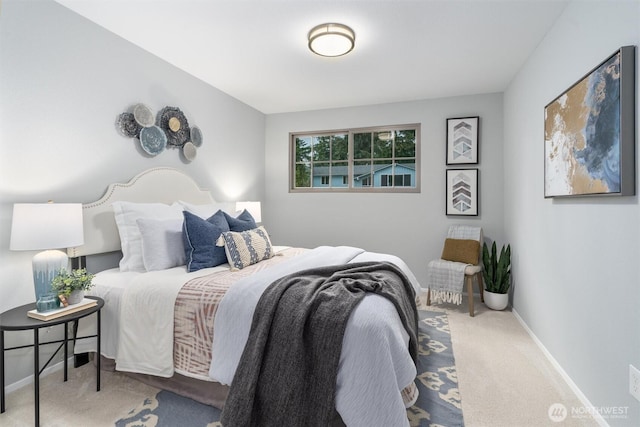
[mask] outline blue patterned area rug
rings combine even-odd
[[[410,426],[414,427],[439,426],[453,427],[464,426],[457,380],[457,376],[450,336],[448,316],[443,312],[420,310],[419,336],[420,346],[419,350],[418,373],[416,384],[419,390],[419,397],[415,405],[407,410]],[[155,396],[147,398],[139,405],[115,423],[116,427],[221,427],[219,421],[220,413],[218,409],[205,405],[167,391],[160,391]]]

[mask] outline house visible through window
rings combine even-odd
[[[291,134],[291,154],[290,191],[367,191],[400,192],[419,192],[419,166],[420,124],[414,124],[339,131],[325,131]]]
[[[411,174],[405,174],[401,175],[381,175],[381,185],[386,187],[387,186],[404,186],[411,187]]]

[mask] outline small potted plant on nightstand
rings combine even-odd
[[[494,240],[490,253],[487,246],[484,242],[482,255],[483,265],[483,278],[485,287],[484,294],[484,302],[490,308],[496,310],[502,310],[506,308],[508,304],[508,293],[511,278],[510,271],[510,262],[511,254],[510,245],[502,246],[499,258],[497,255],[496,244]]]
[[[84,297],[84,292],[92,287],[93,287],[92,280],[94,276],[93,274],[87,272],[87,270],[83,268],[70,271],[69,273],[66,269],[61,269],[57,276],[53,280],[51,286],[53,290],[58,296],[63,306],[80,303]]]

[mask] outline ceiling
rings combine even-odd
[[[562,0],[426,0],[420,1],[390,0],[384,1],[322,0],[57,0],[56,1],[196,77],[266,114],[395,102],[503,91],[551,27],[568,3]],[[307,33],[313,26],[325,22],[339,22],[350,26],[356,31],[356,47],[349,55],[336,58],[326,58],[314,55],[307,49]]]

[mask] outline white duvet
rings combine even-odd
[[[408,351],[408,336],[392,303],[383,297],[373,294],[365,297],[350,316],[344,336],[337,381],[336,407],[347,427],[408,426],[406,409],[399,391],[412,383],[416,375],[416,368]],[[106,303],[103,312],[104,325],[117,325],[112,328],[103,328],[103,340],[102,355],[116,359],[116,370],[168,377],[174,375],[173,356],[173,308],[180,289],[188,280],[228,268],[221,266],[188,274],[183,267],[147,273],[128,273],[125,278],[126,284],[114,286],[118,274],[112,271],[98,274],[97,281],[110,286],[98,286],[92,293],[105,299]],[[229,288],[221,302],[215,318],[212,361],[209,374],[211,379],[227,385],[231,383],[248,337],[255,308],[264,288],[280,277],[298,271],[319,266],[371,261],[389,261],[404,271],[418,294],[421,288],[414,275],[402,260],[392,255],[373,253],[350,247],[319,247],[304,254],[240,280]],[[96,350],[92,340],[83,340],[75,349],[76,353]]]
[[[117,268],[99,272],[93,280],[95,287],[88,293],[106,300],[102,311],[101,355],[116,361],[116,370],[154,375],[164,377],[170,377],[174,374],[173,357],[173,325],[175,300],[181,287],[191,279],[220,271],[228,271],[228,264],[223,266],[204,269],[188,274],[184,266],[154,272],[122,272]],[[76,354],[96,351],[97,347],[95,338],[77,341],[73,350]],[[95,334],[95,322],[86,322],[80,321],[78,335],[83,336]]]
[[[409,425],[400,390],[411,384],[416,376],[416,368],[408,351],[409,338],[392,303],[384,297],[373,294],[366,296],[354,310],[349,319],[344,336],[337,381],[336,408],[346,425],[350,427],[395,426]],[[263,291],[278,278],[297,271],[320,266],[370,261],[390,261],[404,271],[418,294],[420,287],[415,277],[403,261],[395,256],[365,252],[361,249],[349,247],[320,247],[284,263],[239,281],[229,288],[221,302],[214,323],[214,337],[212,349],[211,378],[223,384],[231,384],[249,334],[254,310]]]
[[[213,273],[216,269],[203,269],[187,274],[183,266],[170,269],[144,273],[137,277],[133,286],[128,287],[121,302],[120,313],[120,329],[116,361],[116,368],[120,371],[133,372],[165,377],[171,377],[174,373],[173,357],[174,307],[178,294],[183,285],[191,279]],[[226,270],[225,266],[218,269]]]

